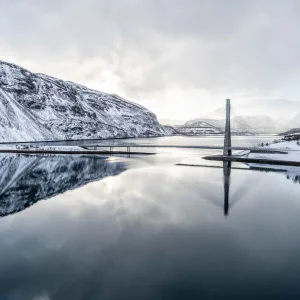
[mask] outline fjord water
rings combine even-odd
[[[299,253],[300,245],[299,231],[300,225],[299,177],[296,169],[288,176],[284,171],[276,172],[253,170],[242,164],[233,164],[230,173],[221,164],[204,161],[199,154],[183,151],[162,153],[154,156],[140,156],[131,158],[68,156],[25,156],[1,155],[0,228],[0,299],[210,299],[298,299],[300,295],[299,275],[300,271]],[[195,160],[201,167],[188,167],[175,164]],[[195,138],[192,142],[184,139],[185,143],[195,144],[201,142]],[[262,141],[251,137],[253,146]],[[166,144],[162,139],[156,139],[157,143]],[[250,144],[239,137],[240,143]]]

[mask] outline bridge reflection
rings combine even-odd
[[[214,169],[223,169],[223,194],[224,196],[221,203],[219,195],[213,193],[212,191],[216,190],[217,186],[212,187],[210,183],[211,188],[209,192],[206,191],[208,184],[207,182],[192,182],[193,186],[197,186],[197,188],[201,187],[201,195],[207,200],[218,207],[223,209],[224,216],[228,216],[233,206],[247,194],[247,192],[251,191],[251,186],[255,183],[253,178],[253,182],[250,176],[248,182],[248,184],[244,187],[239,188],[234,194],[230,195],[231,174],[232,170],[241,170],[250,172],[279,173],[285,175],[288,180],[292,180],[296,184],[300,184],[300,167],[295,167],[283,168],[283,166],[264,167],[264,165],[252,165],[250,164],[245,167],[232,166],[232,162],[224,161],[222,166],[212,165],[190,164],[176,164],[179,166],[184,166],[205,168]],[[191,187],[188,188],[191,190]],[[199,193],[199,190],[196,192]]]
[[[231,162],[223,162],[223,173],[224,191],[224,214],[226,217],[229,213],[229,200],[230,182],[231,166]]]

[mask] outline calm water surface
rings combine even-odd
[[[300,170],[296,168],[277,171],[250,169],[247,165],[235,164],[229,169],[221,164],[202,160],[200,153],[176,152],[163,152],[153,156],[141,156],[133,158],[68,156],[24,156],[0,155],[0,240],[0,299],[185,299],[299,299],[300,251],[300,187],[299,180]],[[187,167],[175,165],[182,162],[193,162],[203,167]],[[167,143],[162,139],[150,139],[148,143]],[[202,143],[196,137],[191,144]],[[251,143],[257,144],[258,140],[252,137]],[[240,142],[248,142],[240,137]]]

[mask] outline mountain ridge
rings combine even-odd
[[[231,118],[231,130],[233,134],[265,134],[278,133],[282,131],[287,128],[278,122],[267,116],[235,116]],[[225,119],[197,118],[186,122],[184,125],[176,126],[176,130],[182,133],[190,135],[199,134],[223,134],[225,130]]]
[[[139,104],[132,102],[114,94],[109,94],[91,89],[85,86],[70,81],[66,81],[41,73],[33,73],[17,65],[0,60],[0,140],[5,142],[68,139],[94,139],[163,136],[172,134],[172,129],[160,125],[155,114]]]

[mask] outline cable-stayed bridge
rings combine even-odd
[[[1,146],[8,145],[16,145],[20,144],[29,146],[27,147],[20,149],[9,148],[11,149],[0,148],[0,153],[11,153],[28,154],[32,153],[39,154],[85,154],[83,155],[92,154],[111,154],[109,155],[118,154],[127,154],[128,156],[136,154],[153,154],[140,151],[141,148],[150,149],[180,149],[213,150],[222,150],[224,155],[205,157],[206,159],[217,160],[238,161],[239,157],[238,155],[233,156],[231,151],[249,151],[257,153],[267,153],[286,154],[287,152],[282,149],[256,147],[244,145],[238,146],[232,146],[230,115],[231,108],[230,100],[226,99],[226,119],[225,124],[224,145],[193,145],[171,144],[144,144],[137,142],[127,142],[124,139],[119,141],[101,140],[55,141],[26,142],[16,143],[1,143]],[[79,146],[80,148],[75,150],[73,149],[68,150],[68,149],[61,150],[57,149],[30,149],[30,145],[37,146]],[[297,161],[296,166],[300,165]]]

